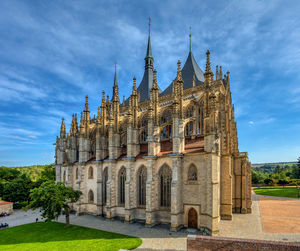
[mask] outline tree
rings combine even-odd
[[[278,182],[278,184],[283,186],[284,188],[284,185],[290,184],[288,183],[290,182],[286,179],[280,179]]]
[[[266,178],[264,181],[265,184],[268,185],[272,185],[273,184],[273,180],[270,178]]]
[[[3,200],[9,201],[11,202],[15,202],[14,207],[17,208],[19,203],[23,202],[27,202],[29,198],[30,189],[32,188],[32,182],[30,178],[26,175],[24,175],[26,174],[22,175],[18,178],[9,182],[5,183],[3,187],[3,192],[2,196]]]
[[[40,212],[42,212],[42,217],[49,221],[59,218],[58,217],[62,212],[64,210],[66,217],[66,226],[69,226],[70,222],[69,216],[70,210],[69,203],[73,203],[77,201],[82,193],[80,191],[74,190],[70,187],[65,186],[65,184],[61,182],[55,183],[55,181],[45,181],[40,187],[32,189],[30,195],[31,200],[27,208],[35,209],[40,208]]]

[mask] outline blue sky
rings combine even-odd
[[[176,76],[177,60],[185,61],[188,55],[188,41],[189,27],[192,26],[192,51],[200,67],[205,70],[205,50],[210,49],[213,70],[216,65],[223,65],[223,72],[230,70],[232,96],[235,107],[238,130],[240,151],[248,151],[252,163],[296,160],[300,154],[300,1],[130,1],[32,1],[0,0],[0,165],[15,166],[50,163],[54,162],[54,143],[60,127],[61,117],[65,117],[68,130],[72,113],[79,112],[84,109],[85,95],[89,95],[90,109],[94,114],[101,101],[101,91],[111,94],[113,82],[114,62],[118,64],[118,79],[121,96],[129,96],[132,84],[132,79],[134,75],[140,83],[143,73],[148,31],[148,16],[152,19],[151,34],[154,65],[157,70],[159,87],[164,90]]]

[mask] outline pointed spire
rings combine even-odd
[[[218,65],[216,67],[216,80],[220,79],[219,78],[219,76]]]
[[[88,99],[88,95],[86,95],[85,108],[85,112],[89,111]]]
[[[206,83],[207,82],[211,82],[213,79],[213,73],[211,71],[210,56],[210,52],[211,51],[207,50],[206,55],[206,69],[204,75]]]
[[[109,102],[109,95],[107,95],[106,105],[107,104],[108,106]]]
[[[145,69],[149,68],[153,68],[153,60],[154,62],[152,55],[151,43],[150,32],[151,23],[151,19],[149,16],[149,29],[148,42],[146,55],[145,60]]]
[[[191,30],[191,26],[190,28],[189,41],[189,50],[190,54],[192,51],[191,38],[192,37]]]
[[[115,86],[119,85],[117,83],[117,69],[116,71],[117,67],[117,65],[115,62],[115,68],[114,81],[114,86]]]
[[[181,81],[182,83],[182,77],[181,68],[181,64],[180,60],[178,60],[177,65],[178,66],[177,69],[177,74],[176,79],[177,81]]]
[[[119,101],[118,86],[117,80],[116,67],[117,67],[115,62],[115,71],[114,78],[113,93],[112,100],[115,101]]]
[[[106,103],[105,102],[105,91],[102,91],[102,98],[101,107],[105,107]]]
[[[134,75],[133,82],[133,92],[137,93],[135,92],[137,91],[136,84],[136,78]]]
[[[60,136],[61,140],[62,138],[66,138],[66,130],[65,125],[64,118],[62,118],[62,122],[60,132]]]
[[[75,119],[74,117],[75,125],[75,134],[79,133],[78,132],[78,126],[77,117],[77,113],[75,113]]]
[[[153,78],[153,84],[152,88],[156,90],[158,89],[157,76],[157,72],[155,68],[153,72],[154,73]]]

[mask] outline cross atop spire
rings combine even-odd
[[[149,16],[149,29],[148,42],[146,55],[145,60],[145,69],[149,68],[153,68],[153,62],[152,51],[151,47],[150,30],[151,23],[151,19]]]
[[[191,26],[190,28],[189,41],[189,51],[191,54],[192,49],[191,42],[192,33],[191,35]]]

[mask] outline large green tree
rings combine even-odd
[[[58,217],[64,210],[66,217],[66,225],[69,226],[70,222],[70,216],[69,218],[70,208],[69,203],[73,203],[77,201],[82,193],[80,191],[74,190],[70,187],[65,186],[65,184],[61,182],[55,183],[55,181],[48,181],[43,183],[40,187],[32,189],[30,195],[30,202],[27,208],[37,209],[39,208],[42,213],[42,216],[48,221],[50,221],[58,218]]]

